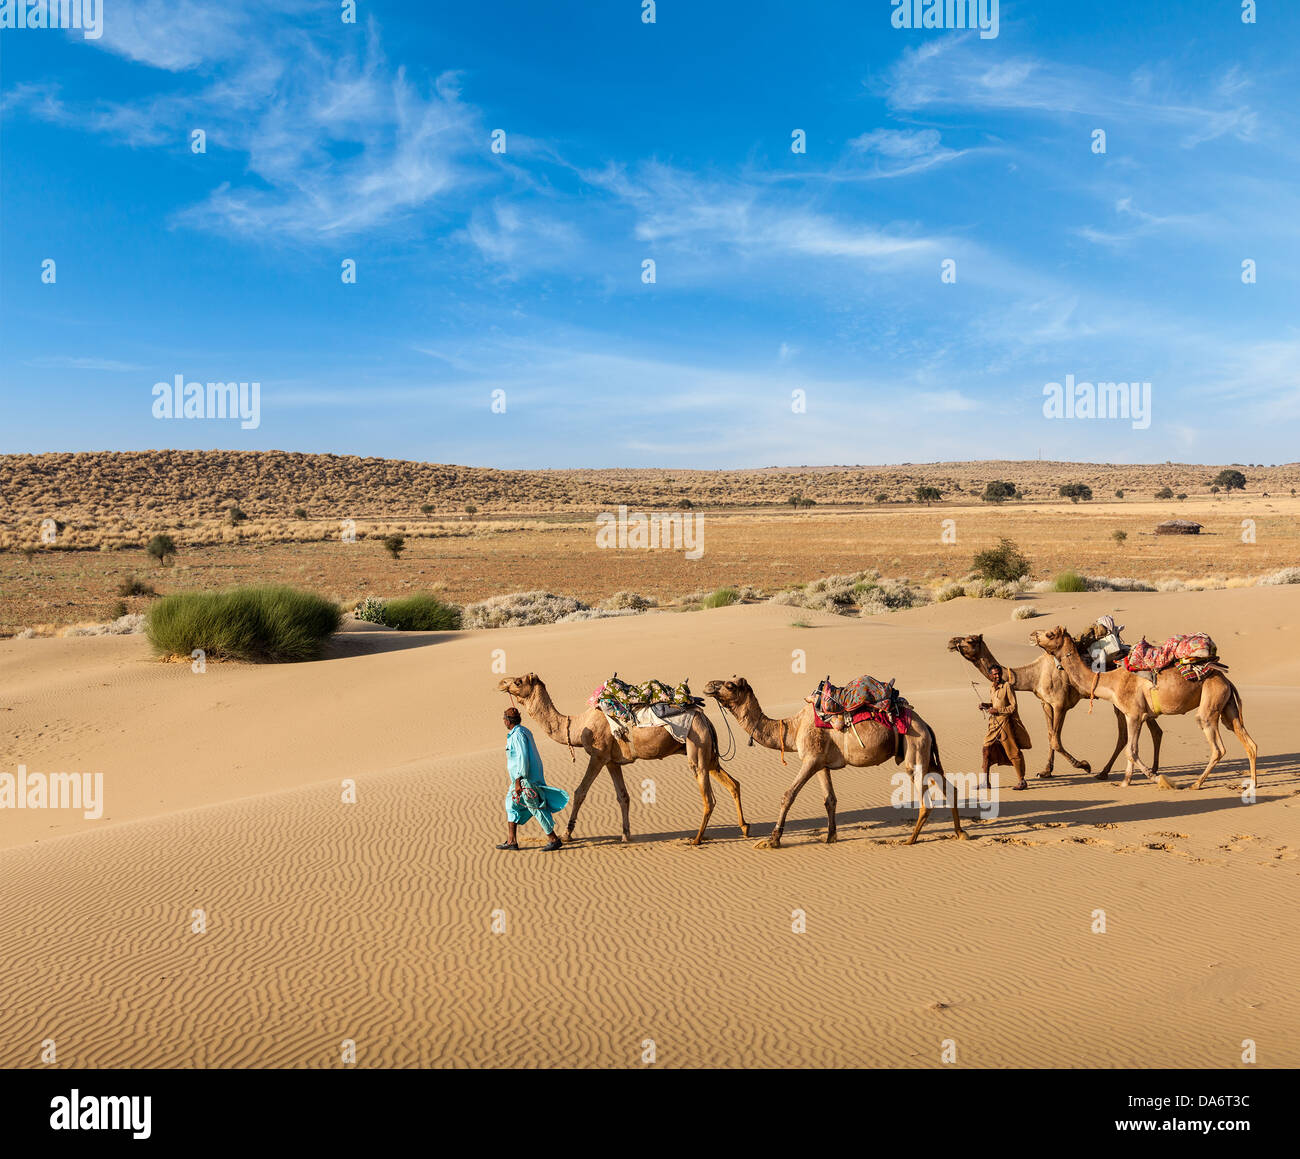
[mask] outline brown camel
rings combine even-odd
[[[1156,772],[1141,761],[1136,743],[1143,723],[1152,726],[1157,715],[1182,715],[1193,711],[1211,749],[1210,761],[1192,787],[1198,790],[1226,751],[1218,731],[1221,719],[1230,726],[1244,747],[1250,763],[1250,788],[1255,788],[1257,747],[1245,728],[1241,695],[1224,673],[1214,671],[1199,682],[1188,681],[1172,667],[1159,672],[1154,686],[1145,676],[1121,666],[1110,672],[1096,673],[1079,656],[1075,642],[1063,627],[1031,632],[1030,640],[1060,662],[1076,690],[1083,696],[1094,696],[1111,701],[1125,716],[1128,728],[1127,770],[1123,785],[1130,785],[1135,765],[1147,776],[1155,780]]]
[[[897,733],[878,723],[863,721],[844,732],[815,726],[812,704],[808,704],[794,717],[777,720],[765,716],[748,681],[739,675],[729,680],[712,680],[704,689],[705,695],[714,697],[722,708],[732,714],[750,737],[765,747],[796,753],[800,759],[800,770],[783,797],[781,811],[767,845],[779,849],[787,814],[802,787],[815,773],[821,779],[828,822],[826,843],[836,841],[836,802],[830,771],[848,766],[868,767],[882,764],[892,758],[899,764],[905,759],[909,770],[915,772],[920,812],[907,845],[915,843],[932,807],[923,789],[926,776],[937,776],[947,801],[951,799],[954,826],[958,837],[965,840],[954,796],[950,798],[933,731],[913,709],[910,725],[899,746]]]
[[[1079,702],[1080,695],[1053,656],[1043,655],[1030,664],[1019,667],[1005,666],[995,659],[981,634],[953,637],[948,644],[948,649],[959,653],[988,679],[990,666],[998,666],[1015,691],[1029,691],[1039,699],[1045,716],[1049,740],[1049,753],[1045,769],[1037,775],[1041,778],[1052,778],[1055,756],[1058,751],[1076,768],[1091,772],[1089,761],[1077,759],[1064,748],[1061,737],[1065,714]],[[1117,740],[1113,752],[1096,779],[1106,779],[1125,744],[1127,731],[1124,715],[1116,705]],[[1162,733],[1159,725],[1152,719],[1147,722],[1154,744],[1152,768],[1157,770]]]
[[[565,839],[571,841],[579,812],[590,787],[603,766],[612,778],[622,817],[622,842],[630,842],[629,797],[621,767],[640,760],[658,760],[684,752],[696,777],[703,801],[703,814],[698,833],[691,844],[701,844],[715,803],[710,777],[715,777],[726,787],[735,802],[742,835],[749,836],[749,827],[743,816],[739,783],[719,764],[717,735],[705,712],[696,711],[685,743],[678,741],[667,729],[657,726],[628,728],[625,741],[616,737],[605,714],[593,705],[577,719],[558,712],[543,681],[534,672],[520,677],[505,677],[498,687],[523,704],[528,714],[557,743],[586,751],[589,764],[572,799]]]

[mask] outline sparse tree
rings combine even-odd
[[[403,536],[395,534],[391,534],[384,537],[381,542],[384,548],[394,560],[398,560],[405,548],[406,544]]]
[[[1155,492],[1154,497],[1159,500],[1166,500],[1174,498],[1174,493],[1170,487],[1166,486]]]
[[[471,516],[476,514],[479,508],[474,504],[470,503],[465,505],[465,512]]]
[[[1244,489],[1247,482],[1245,475],[1240,471],[1233,469],[1225,469],[1216,476],[1213,482],[1229,492],[1235,489]]]
[[[998,581],[1016,581],[1030,572],[1030,564],[1027,558],[1021,554],[1016,544],[1008,538],[1002,537],[996,546],[978,553],[973,557],[972,568],[977,574],[986,579]]]
[[[1124,497],[1124,489],[1117,489],[1115,492],[1115,497],[1122,500]]]
[[[431,513],[435,510],[435,505],[428,503],[420,505],[420,509],[422,513],[427,515]]]
[[[1091,500],[1093,496],[1092,490],[1088,485],[1077,482],[1062,484],[1059,488],[1059,493],[1061,497],[1069,498],[1074,503]]]
[[[298,506],[300,507],[295,507],[293,513],[295,518],[300,519],[298,520],[306,519],[308,514],[305,508]]]
[[[177,551],[177,547],[174,540],[169,534],[161,533],[154,536],[146,546],[146,553],[160,566],[169,566]]]
[[[920,486],[916,488],[915,497],[917,501],[928,504],[942,500],[942,493],[938,488],[931,486]]]
[[[981,497],[983,501],[997,503],[1016,497],[1016,487],[1014,483],[1006,481],[995,480],[988,483]]]
[[[1127,540],[1127,533],[1122,530],[1114,530],[1111,537],[1117,545],[1121,545]]]
[[[247,515],[237,504],[233,504],[228,508],[227,515],[228,522],[232,526],[237,526],[248,519]]]

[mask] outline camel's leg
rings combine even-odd
[[[836,841],[837,830],[836,823],[836,811],[837,799],[834,792],[830,769],[820,769],[818,775],[824,790],[824,800],[828,821],[826,843],[832,843]]]
[[[1132,716],[1125,716],[1125,723],[1128,729],[1127,742],[1125,749],[1125,789],[1133,783],[1136,765],[1141,764],[1138,755],[1138,731],[1141,723]]]
[[[1158,772],[1163,734],[1163,730],[1156,718],[1150,717],[1145,723],[1151,737],[1153,748],[1153,755],[1151,767],[1153,776]]]
[[[808,757],[804,762],[794,781],[783,796],[782,805],[777,822],[768,840],[769,848],[779,848],[787,815],[799,792],[816,771],[815,757]]]
[[[1219,716],[1217,713],[1205,718],[1197,717],[1211,749],[1211,756],[1204,771],[1190,788],[1200,789],[1211,771],[1216,766],[1226,753],[1226,749],[1219,732]]]
[[[733,798],[737,811],[740,828],[743,836],[748,837],[750,833],[749,827],[744,818],[740,792],[740,786],[737,780],[728,773],[719,763],[716,763],[710,773],[721,782]]]
[[[1059,751],[1074,767],[1088,773],[1092,771],[1089,761],[1076,758],[1065,749],[1061,738],[1068,709],[1062,705],[1049,706],[1044,703],[1044,708],[1048,711],[1050,751],[1048,768],[1040,776],[1050,776],[1055,753]]]
[[[1142,724],[1142,717],[1127,717],[1128,735],[1127,759],[1125,779],[1123,783],[1126,788],[1130,785],[1135,768],[1141,771],[1144,776],[1154,779],[1154,775],[1150,770],[1140,759],[1138,752],[1138,741],[1140,736]]]
[[[1258,752],[1256,743],[1245,728],[1243,716],[1236,701],[1231,698],[1223,711],[1223,719],[1232,729],[1245,750],[1250,764],[1250,786],[1253,791],[1256,785],[1256,764]]]
[[[925,784],[926,778],[929,774],[921,771],[922,767],[919,760],[912,765],[915,770],[916,786],[918,793],[918,805],[919,811],[918,818],[907,844],[909,846],[915,844],[932,808],[928,802],[925,793]],[[946,779],[943,786],[946,794]]]
[[[715,802],[709,771],[701,765],[696,771],[696,776],[703,801],[703,813],[698,833],[691,844],[697,846],[702,843]]]
[[[1124,747],[1126,738],[1126,721],[1123,713],[1118,706],[1113,706],[1117,725],[1117,736],[1115,748],[1100,773],[1096,774],[1096,779],[1103,780],[1108,778],[1111,770]],[[1150,726],[1155,729],[1154,721],[1150,721]],[[1157,735],[1153,731],[1153,736]]]
[[[572,838],[579,812],[592,783],[605,763],[604,758],[594,755],[590,755],[588,767],[580,783],[573,796],[565,835],[566,841]]]
[[[1054,718],[1055,714],[1054,707],[1045,700],[1041,700],[1040,704],[1043,710],[1049,739],[1049,745],[1047,763],[1043,771],[1037,775],[1041,778],[1049,778],[1053,776],[1054,763],[1056,752],[1059,746],[1059,727]]]
[[[630,797],[626,785],[622,769],[615,761],[610,761],[607,766],[615,789],[616,797],[620,807],[622,824],[621,841],[626,844],[631,842],[629,809]]]

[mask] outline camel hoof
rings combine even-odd
[[[741,830],[743,837],[748,838],[750,835],[750,828],[748,825],[744,825]]]
[[[1165,776],[1161,775],[1156,778],[1158,790],[1174,790],[1178,787],[1165,777]]]
[[[1046,770],[1039,773],[1037,777],[1044,779],[1051,779],[1054,775],[1051,770]]]
[[[780,839],[769,837],[757,841],[753,847],[757,849],[769,850],[781,848]]]
[[[966,832],[962,831],[956,834],[957,839],[966,841],[970,840],[970,836]]]
[[[1103,771],[1096,774],[1094,779],[1099,780],[1108,780],[1110,775],[1108,771]]]
[[[1024,780],[1013,786],[1013,791],[1023,791],[1027,790],[1027,784]]]
[[[1077,767],[1082,770],[1086,774],[1091,773],[1091,763],[1085,760],[1079,763]]]
[[[825,843],[828,844],[834,843],[838,840],[836,834],[832,833],[828,833],[825,839]]]

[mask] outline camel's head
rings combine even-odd
[[[982,635],[976,633],[975,635],[957,636],[950,639],[948,643],[948,650],[957,652],[969,661],[976,661],[980,655],[983,645]]]
[[[1064,627],[1059,625],[1049,630],[1035,630],[1030,633],[1030,642],[1052,655],[1059,657],[1073,641]]]
[[[540,678],[534,673],[529,673],[523,676],[507,677],[502,678],[498,685],[498,690],[509,693],[513,697],[520,700],[527,700],[532,694],[535,689],[542,686]]]
[[[730,680],[711,680],[704,688],[704,694],[713,698],[724,708],[734,712],[737,705],[746,697],[753,693],[747,680],[743,676],[734,675]]]

